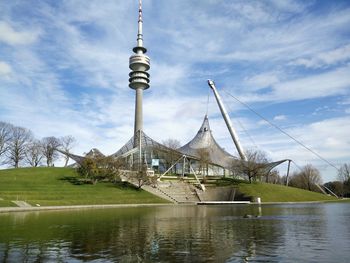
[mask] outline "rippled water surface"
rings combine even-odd
[[[350,262],[350,203],[330,203],[326,204],[268,205],[260,207],[253,205],[217,206],[171,206],[63,211],[50,211],[0,214],[0,262]],[[252,215],[249,219],[243,217],[247,214]]]

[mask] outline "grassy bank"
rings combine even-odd
[[[223,185],[227,185],[231,184],[237,186],[239,192],[243,194],[248,197],[249,196],[253,198],[260,197],[263,202],[297,202],[314,201],[318,201],[337,200],[335,197],[326,195],[297,188],[280,185],[263,183],[254,183],[250,184],[246,182],[237,180],[223,180],[218,184]]]
[[[95,185],[89,184],[82,184],[74,169],[68,168],[43,168],[27,168],[0,170],[0,207],[4,207],[17,206],[10,201],[20,200],[28,203],[34,206],[38,204],[42,206],[73,205],[121,204],[130,204],[165,203],[168,202],[145,191],[136,189],[129,185],[125,185],[121,183],[116,185],[111,183],[102,182]],[[214,182],[218,186],[224,186],[231,185],[237,187],[244,196],[255,198],[260,197],[263,202],[288,202],[319,201],[336,200],[336,198],[329,196],[296,188],[263,183],[255,183],[251,184],[237,180],[224,179]]]
[[[37,204],[41,206],[72,205],[111,204],[155,203],[165,203],[166,201],[145,191],[136,189],[129,185],[106,183],[99,183],[95,185],[79,183],[79,178],[74,169],[68,168],[53,168],[41,167],[39,168],[27,168],[0,170],[0,206],[4,207],[11,206],[16,206],[10,201],[17,200],[25,201],[33,206]]]
[[[317,201],[336,200],[336,198],[331,196],[326,195],[297,188],[291,187],[287,187],[282,185],[278,185],[263,183],[256,183],[252,184],[240,183],[239,186],[239,190],[246,195],[256,197],[260,197],[263,202],[288,202],[311,201]]]

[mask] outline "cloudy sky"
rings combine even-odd
[[[144,42],[151,60],[151,88],[144,92],[144,131],[158,142],[174,137],[184,144],[197,133],[207,109],[207,102],[209,93],[208,114],[214,136],[221,146],[233,154],[237,154],[213,97],[205,81],[210,78],[214,80],[223,98],[244,148],[264,150],[274,160],[287,158],[292,159],[300,166],[311,163],[319,169],[325,182],[336,178],[336,170],[319,159],[237,102],[227,94],[233,95],[337,166],[350,160],[350,1],[300,1],[284,0],[249,1],[207,0],[199,1],[177,0],[144,0]],[[79,141],[73,151],[80,155],[94,147],[106,154],[114,153],[133,135],[134,91],[128,88],[128,59],[136,42],[137,18],[137,0],[92,1],[76,0],[58,1],[0,0],[0,120],[31,129],[37,137],[72,135]]]

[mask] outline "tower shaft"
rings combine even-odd
[[[143,29],[142,8],[142,4],[141,0],[139,0],[138,18],[138,22],[137,45],[133,49],[134,54],[130,57],[129,62],[129,67],[131,71],[129,74],[129,87],[135,90],[135,108],[134,131],[134,139],[135,137],[134,147],[138,146],[139,142],[136,138],[139,133],[143,128],[143,90],[148,89],[149,87],[149,73],[147,72],[150,68],[150,61],[149,57],[145,55],[147,49],[143,45]]]
[[[143,89],[139,88],[137,90],[136,88],[135,105],[135,111],[134,130],[134,135],[136,135],[139,130],[143,130]]]

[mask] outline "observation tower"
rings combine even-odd
[[[149,81],[149,73],[147,72],[150,68],[150,58],[146,55],[147,49],[143,45],[143,33],[142,6],[142,2],[143,1],[139,0],[138,28],[137,41],[137,45],[133,49],[134,54],[129,58],[129,68],[132,70],[129,74],[129,87],[135,90],[136,95],[135,98],[135,108],[134,131],[134,139],[135,137],[134,146],[136,147],[140,141],[136,139],[138,134],[141,134],[143,127],[143,90],[150,88]]]
[[[146,54],[147,50],[143,44],[143,29],[142,6],[142,0],[139,0],[138,13],[138,24],[137,41],[136,46],[132,49],[134,54],[129,57],[129,67],[131,71],[129,74],[129,87],[135,91],[135,107],[134,130],[133,136],[116,152],[108,156],[114,159],[121,159],[123,164],[123,171],[130,176],[134,176],[141,173],[133,173],[136,171],[141,172],[145,171],[150,174],[155,171],[160,175],[159,178],[163,177],[169,172],[180,175],[184,178],[185,174],[193,174],[197,183],[203,191],[205,188],[196,175],[206,176],[204,174],[225,174],[225,169],[233,172],[240,171],[242,164],[249,163],[240,144],[227,112],[216,89],[214,82],[209,80],[208,84],[213,91],[224,119],[240,156],[242,162],[227,152],[216,142],[210,129],[209,122],[207,115],[205,117],[201,127],[192,140],[183,146],[177,149],[170,148],[154,140],[150,137],[146,135],[143,129],[143,91],[150,87],[149,73],[150,65],[150,59]],[[94,149],[84,156],[75,155],[71,153],[58,150],[76,161],[77,165],[81,165],[86,158],[100,158],[105,156],[96,149]],[[278,162],[264,164],[265,171],[269,172],[272,168],[287,160],[283,160]]]

